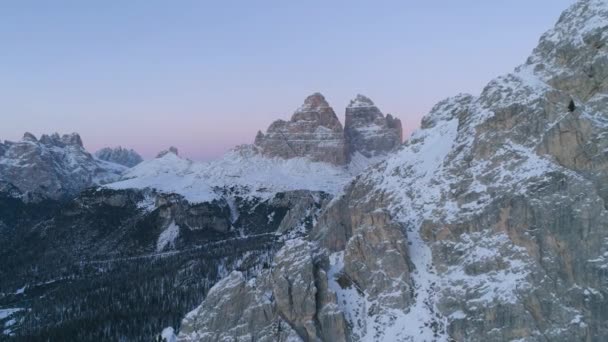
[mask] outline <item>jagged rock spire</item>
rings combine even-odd
[[[156,157],[157,158],[161,158],[170,153],[176,155],[174,156],[179,156],[179,153],[177,148],[173,146],[172,146],[165,150],[164,150],[158,153]]]
[[[260,147],[264,154],[273,157],[289,158],[300,157],[307,157],[314,161],[328,162],[337,165],[342,165],[348,162],[342,126],[334,111],[321,93],[314,93],[306,98],[303,104],[293,114],[290,121],[278,120],[272,123],[264,135],[261,131],[256,135],[255,144]]]
[[[357,94],[355,98],[351,100],[348,106],[348,108],[367,107],[373,107],[374,105],[373,101],[369,98],[363,95],[359,94]]]
[[[111,148],[107,147],[100,150],[95,153],[95,156],[99,159],[106,161],[111,162],[128,167],[132,167],[142,162],[143,160],[141,156],[137,152],[132,149],[127,149],[119,146],[115,148]]]
[[[385,154],[393,150],[402,143],[402,128],[401,121],[389,115],[385,117],[380,110],[376,107],[371,99],[359,93],[349,104],[346,109],[345,118],[345,136],[349,153],[353,154],[358,152],[367,157]]]
[[[367,157],[385,154],[400,145],[402,141],[402,134],[401,121],[389,115],[385,117],[369,98],[359,94],[352,100],[346,110],[346,125],[343,127],[334,111],[321,93],[314,93],[306,98],[303,104],[294,113],[289,121],[279,120],[272,123],[265,134],[258,132],[255,139],[255,145],[261,148],[262,152],[269,156],[286,158],[301,157],[307,157],[315,161],[323,161],[338,165],[349,163],[351,154],[358,152]]]
[[[23,141],[36,142],[38,141],[36,137],[31,133],[27,132],[25,132],[22,139]]]

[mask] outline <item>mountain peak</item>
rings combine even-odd
[[[314,93],[305,99],[304,104],[297,109],[289,121],[281,120],[274,121],[268,128],[266,134],[258,132],[255,139],[255,145],[261,148],[262,153],[271,157],[279,157],[287,159],[299,157],[305,157],[315,161],[327,162],[338,165],[346,164],[347,159],[342,125],[334,111],[321,93]]]
[[[78,133],[65,134],[61,136],[57,133],[50,134],[52,135],[43,134],[40,139],[39,142],[45,145],[52,146],[57,146],[61,147],[68,146],[74,146],[83,147],[83,143],[81,138]]]
[[[83,147],[83,143],[81,138],[79,134],[77,133],[73,133],[69,134],[66,134],[61,137],[62,142],[67,145],[71,145],[76,146]]]
[[[56,199],[72,196],[89,186],[115,180],[124,168],[118,165],[107,165],[94,158],[83,147],[82,141],[78,133],[66,134],[61,136],[57,133],[49,135],[43,134],[38,141],[33,134],[26,132],[21,141],[0,145],[0,181],[11,183],[24,194],[28,194],[45,197]]]
[[[36,142],[38,142],[37,138],[31,133],[29,132],[25,132],[22,138],[23,141]]]
[[[346,109],[345,114],[345,136],[349,152],[351,155],[357,152],[368,158],[380,155],[384,155],[401,145],[402,141],[402,125],[400,120],[389,115],[385,117],[378,107],[374,105],[373,101],[364,95],[358,94],[350,103]]]
[[[173,146],[172,146],[165,150],[164,150],[158,153],[156,157],[157,158],[161,158],[169,154],[176,155],[174,156],[179,156],[179,153],[177,148]]]
[[[532,73],[542,81],[583,99],[588,98],[600,88],[602,81],[608,77],[608,70],[605,66],[605,60],[608,56],[607,46],[608,42],[608,0],[580,0],[571,6],[562,14],[554,27],[542,35],[537,46],[524,65],[517,69],[515,73]],[[589,78],[595,82],[588,82]]]
[[[101,149],[94,154],[99,159],[106,161],[111,162],[128,167],[132,167],[142,162],[143,160],[141,156],[137,152],[132,149],[127,149],[120,146],[114,148],[106,147]]]
[[[330,108],[329,104],[321,93],[316,92],[306,98],[302,106],[300,106],[295,112],[300,112],[315,111],[322,108]]]
[[[369,98],[363,95],[359,94],[357,94],[355,98],[351,100],[348,106],[348,108],[369,107],[373,107],[374,105],[373,101]]]

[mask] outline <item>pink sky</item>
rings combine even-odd
[[[384,113],[390,113],[402,119],[405,132],[411,132],[436,102],[462,92],[478,94],[492,78],[509,72],[526,59],[543,32],[552,27],[560,14],[574,0],[514,0],[506,2],[470,0],[421,2],[384,0],[371,2],[332,1],[233,3],[186,0],[178,2],[79,2],[61,0],[50,3],[21,1],[7,3],[0,14],[0,40],[3,44],[0,71],[0,139],[19,140],[26,130],[35,134],[79,132],[88,150],[117,145],[135,149],[148,158],[173,144],[188,158],[204,160],[216,158],[234,145],[252,142],[257,130],[265,130],[274,119],[288,119],[309,93],[322,92],[343,121],[344,107],[358,93],[369,96]]]

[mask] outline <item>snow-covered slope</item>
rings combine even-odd
[[[298,190],[322,191],[331,194],[336,194],[359,172],[371,162],[380,160],[360,158],[349,167],[336,166],[328,163],[311,161],[306,158],[297,158],[287,159],[263,156],[255,146],[245,145],[234,149],[219,159],[209,162],[195,162],[181,157],[174,153],[167,153],[155,159],[144,162],[126,172],[121,181],[105,186],[115,189],[138,188],[150,188],[165,193],[175,193],[183,196],[192,203],[209,201],[221,197],[224,190],[228,189],[242,196],[253,196],[263,199],[268,198],[279,192]]]

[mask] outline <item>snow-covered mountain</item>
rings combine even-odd
[[[308,237],[290,240],[275,254],[272,266],[253,276],[235,271],[212,288],[203,304],[184,318],[178,341],[252,340],[267,341],[452,341],[604,341],[608,334],[608,204],[608,0],[580,0],[563,13],[555,27],[544,35],[528,60],[514,72],[491,81],[479,96],[460,95],[437,104],[422,121],[422,126],[399,152],[359,176],[324,211]]]
[[[608,0],[579,0],[562,14],[555,27],[542,36],[531,56],[511,73],[491,81],[478,96],[463,94],[441,101],[422,119],[421,126],[403,146],[400,120],[383,114],[369,98],[359,95],[348,105],[344,128],[322,94],[311,94],[287,121],[277,120],[250,145],[239,146],[214,162],[194,162],[180,156],[174,146],[130,169],[94,158],[84,150],[78,135],[34,137],[27,133],[21,142],[0,144],[0,255],[0,326],[17,338],[47,340],[151,340],[155,334],[168,340],[193,341],[604,341],[608,336],[608,92]],[[104,152],[102,158],[123,163],[134,155],[121,150]],[[15,193],[45,195],[49,201],[22,201]],[[72,193],[70,200],[53,200]]]
[[[256,144],[237,147],[218,160],[204,163],[181,158],[175,146],[160,152],[155,159],[142,162],[129,169],[123,166],[94,158],[84,150],[78,136],[44,137],[39,141],[29,134],[18,149],[9,143],[10,151],[2,154],[37,172],[25,185],[18,182],[18,169],[10,181],[21,188],[0,184],[0,257],[5,267],[0,270],[0,309],[8,313],[0,322],[7,327],[4,334],[24,339],[59,340],[121,340],[149,341],[167,326],[179,327],[179,321],[203,299],[211,286],[234,270],[254,275],[271,263],[271,257],[286,241],[309,233],[326,205],[364,168],[383,159],[390,151],[385,149],[368,158],[357,151],[349,155],[349,163],[344,165],[316,159],[314,149],[300,155],[273,156]],[[45,185],[48,177],[56,184],[53,192],[44,192],[45,201],[21,201],[23,188]],[[86,177],[93,170],[104,170],[111,165],[116,180],[96,187],[84,188],[101,182]],[[125,163],[125,149],[98,154],[100,158]],[[328,124],[311,107],[306,116],[316,125]],[[83,181],[75,184],[74,169],[82,173]],[[67,158],[74,161],[69,169],[62,161]],[[298,139],[295,135],[287,139],[290,145]],[[320,142],[309,141],[311,147]],[[76,328],[85,323],[86,329]],[[277,143],[286,145],[286,139]]]
[[[195,162],[170,152],[151,160],[145,161],[126,172],[120,181],[105,186],[114,189],[139,189],[148,188],[169,194],[179,194],[192,203],[208,202],[221,197],[226,188],[231,188],[241,195],[267,199],[278,192],[297,190],[323,191],[334,194],[340,191],[358,169],[351,169],[322,162],[314,162],[306,158],[285,159],[276,157],[272,158],[264,156],[253,145],[244,145],[234,149],[219,159],[209,162]]]
[[[56,199],[75,195],[85,188],[93,185],[106,183],[116,180],[127,167],[97,159],[84,149],[80,136],[74,133],[61,136],[57,133],[50,135],[42,135],[39,140],[30,133],[25,133],[21,141],[17,142],[6,141],[0,144],[0,181],[11,184],[18,189],[27,198],[46,197]]]
[[[129,168],[141,163],[143,159],[137,152],[132,149],[127,149],[120,146],[114,148],[108,147],[103,148],[95,152],[95,157],[101,160],[117,164],[122,165]]]
[[[358,95],[347,109],[348,130],[354,138],[352,148],[348,147],[347,138],[333,110],[321,94],[316,93],[308,97],[289,122],[278,120],[272,124],[265,135],[259,133],[253,145],[238,146],[219,159],[209,162],[194,162],[181,157],[174,147],[160,153],[155,159],[143,162],[126,172],[119,182],[106,185],[113,189],[154,189],[164,193],[180,194],[193,203],[199,203],[221,198],[228,188],[240,195],[266,199],[279,192],[299,190],[322,191],[333,195],[341,191],[348,182],[370,165],[381,161],[401,144],[401,124],[399,120],[384,116],[368,98]],[[330,136],[316,134],[320,131],[333,131]]]

